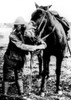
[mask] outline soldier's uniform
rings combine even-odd
[[[5,53],[4,58],[3,73],[3,80],[4,82],[8,82],[11,81],[9,82],[13,81],[12,77],[12,73],[16,74],[15,75],[15,79],[18,80],[20,86],[20,93],[22,89],[22,93],[23,91],[23,86],[22,81],[19,81],[20,80],[22,79],[22,70],[24,63],[25,54],[29,53],[28,52],[28,51],[32,51],[32,47],[35,51],[37,49],[34,49],[35,46],[30,45],[26,45],[24,39],[25,41],[24,37],[31,37],[35,37],[34,33],[35,27],[34,28],[31,24],[32,27],[27,27],[26,25],[27,28],[25,32],[24,30],[24,33],[18,32],[16,32],[15,28],[11,33],[9,37],[9,42],[8,47]],[[24,25],[24,22],[22,18],[18,18],[15,22],[17,26],[18,23],[22,25],[23,23]],[[8,89],[6,89],[7,86],[8,88],[7,84],[3,84],[6,85],[5,87],[5,94],[7,94]],[[46,45],[43,41],[42,44],[41,42],[42,46],[44,45],[45,47],[41,47],[43,48],[47,47],[45,45]],[[20,21],[18,20],[21,19]],[[25,36],[23,35],[25,34]]]

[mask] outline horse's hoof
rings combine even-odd
[[[36,95],[44,97],[45,96],[45,92],[42,92],[40,91],[36,93]]]
[[[57,90],[59,91],[55,91],[54,93],[60,96],[62,96],[63,93],[62,90]]]
[[[61,96],[63,93],[60,89],[58,92],[58,96],[59,94]]]
[[[45,96],[45,92],[41,92],[41,96],[44,97]]]
[[[31,99],[26,97],[22,97],[23,100],[31,100]]]

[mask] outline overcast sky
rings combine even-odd
[[[35,9],[35,2],[39,5],[46,5],[44,6],[49,5],[53,4],[52,5],[52,6],[50,10],[56,10],[60,15],[64,17],[70,22],[71,22],[71,0],[0,0],[0,23],[14,22],[17,17],[19,16],[23,16],[26,22],[27,20],[27,23],[30,19],[31,14]]]

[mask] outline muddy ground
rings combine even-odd
[[[57,95],[54,93],[56,88],[55,84],[56,80],[56,76],[55,72],[56,66],[56,59],[53,55],[51,58],[50,65],[49,63],[50,71],[50,76],[48,80],[46,80],[46,82],[45,87],[47,92],[46,93],[44,97],[39,96],[35,95],[38,91],[39,91],[40,87],[41,80],[37,78],[36,80],[35,76],[39,73],[38,67],[39,63],[36,55],[34,55],[32,65],[32,69],[30,69],[30,55],[28,55],[26,56],[26,60],[25,65],[23,69],[23,79],[24,85],[23,83],[24,87],[24,92],[26,95],[26,97],[31,99],[32,100],[71,100],[71,58],[69,54],[69,51],[66,55],[66,56],[63,60],[61,70],[60,85],[60,87],[63,92],[64,93],[60,96],[61,95]],[[4,60],[3,62],[3,57],[7,47],[8,42],[7,42],[8,37],[6,37],[6,34],[9,33],[9,29],[8,31],[3,31],[1,32],[0,30],[1,39],[0,48],[0,94],[2,94],[2,89],[3,73],[3,66]],[[10,82],[10,86],[8,91],[8,95],[17,95],[17,88],[15,82],[15,81],[11,83]],[[6,97],[8,98],[1,96],[0,95],[0,100],[15,100],[19,99],[18,100],[22,98],[14,97]],[[2,36],[1,34],[5,33],[3,34],[5,34],[5,38],[7,38],[5,41],[6,41],[6,45],[5,43],[3,39],[4,39],[4,36],[2,40]],[[32,94],[28,95],[31,90]],[[14,75],[13,73],[13,77],[14,79]],[[33,88],[30,88],[31,87]]]

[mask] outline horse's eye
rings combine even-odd
[[[42,17],[42,15],[39,16]]]
[[[39,18],[43,17],[41,16],[43,15],[39,15]]]

